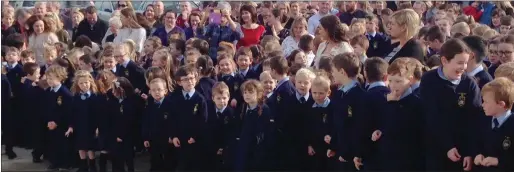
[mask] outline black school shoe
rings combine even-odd
[[[15,159],[17,156],[17,154],[13,152],[8,152],[6,153],[7,155],[9,160]]]
[[[36,153],[32,152],[32,162],[35,163],[42,163],[43,161],[41,158],[41,156],[38,156],[34,154]]]
[[[47,167],[46,171],[57,171],[60,169],[56,166],[51,164],[51,165]]]

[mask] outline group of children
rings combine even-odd
[[[28,135],[34,163],[41,162],[42,156],[50,162],[50,169],[68,169],[77,165],[81,171],[107,171],[107,160],[111,161],[113,171],[134,171],[134,151],[143,146],[150,152],[151,171],[184,170],[349,170],[470,170],[474,168],[494,168],[507,171],[514,171],[514,150],[511,146],[514,135],[514,119],[510,119],[514,98],[514,82],[503,77],[513,78],[514,63],[506,63],[496,68],[496,79],[480,85],[481,80],[466,76],[466,68],[473,61],[479,64],[484,60],[465,39],[449,39],[440,47],[441,66],[428,71],[422,62],[410,57],[397,58],[390,64],[380,57],[367,58],[363,64],[362,56],[355,53],[345,53],[321,59],[317,70],[305,67],[306,56],[299,56],[302,60],[284,59],[281,50],[267,44],[262,49],[257,46],[241,48],[236,52],[231,44],[220,44],[215,64],[209,56],[209,47],[205,40],[194,39],[190,41],[170,40],[170,47],[160,47],[159,39],[150,38],[145,44],[145,49],[141,59],[134,59],[134,45],[129,41],[122,44],[105,46],[98,58],[75,49],[67,55],[63,54],[53,45],[45,47],[46,66],[38,66],[32,52],[12,47],[6,48],[5,63],[2,67],[2,108],[4,125],[2,133],[6,139],[6,153],[10,159],[17,158],[12,149],[16,135]],[[507,36],[499,42],[514,51],[514,38]],[[98,170],[95,154],[99,150]],[[502,50],[503,56],[513,53]]]

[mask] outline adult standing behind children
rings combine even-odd
[[[320,35],[324,41],[319,45],[314,62],[314,67],[317,68],[319,67],[319,60],[323,55],[329,56],[333,56],[347,52],[353,52],[353,49],[349,43],[346,37],[346,31],[340,21],[337,17],[333,15],[329,15],[324,17],[320,19]]]
[[[397,42],[392,45],[392,47],[396,47],[385,57],[385,60],[391,63],[398,57],[412,57],[422,62],[424,61],[423,48],[414,38],[418,31],[420,27],[419,25],[420,21],[419,16],[414,10],[408,9],[404,9],[396,12],[392,14],[390,21],[387,28],[393,42]]]

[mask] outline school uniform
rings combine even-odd
[[[472,156],[476,149],[476,141],[472,133],[478,133],[477,128],[477,120],[480,116],[481,111],[481,99],[478,86],[471,78],[466,75],[461,76],[460,80],[450,80],[444,76],[441,66],[438,69],[429,71],[422,76],[420,88],[425,119],[425,151],[426,160],[425,164],[426,170],[462,170],[462,161],[456,162],[452,162],[447,156],[447,151],[456,147],[462,157]]]
[[[204,156],[207,146],[205,140],[207,132],[206,131],[208,117],[207,110],[207,105],[204,97],[194,90],[188,92],[182,91],[182,94],[174,94],[172,110],[173,117],[169,125],[171,129],[169,128],[170,138],[178,138],[181,144],[179,148],[177,148],[178,156],[178,163],[177,170],[201,170],[206,167],[202,164],[206,161]],[[190,145],[188,142],[192,138],[196,142]]]
[[[46,72],[46,70],[51,66],[46,64],[41,66],[40,67],[40,76],[43,77]]]
[[[207,165],[208,169],[215,170],[231,170],[233,167],[234,159],[234,155],[236,151],[237,142],[236,138],[238,138],[237,122],[237,118],[239,118],[234,111],[234,109],[229,106],[222,107],[221,109],[218,109],[213,101],[208,101],[208,131],[208,142],[210,142],[208,149],[208,153],[204,154],[208,157]],[[223,149],[221,156],[217,155],[217,152],[219,149]]]
[[[411,85],[412,93],[417,96],[420,97],[420,92],[419,85],[420,87],[420,83],[419,81]]]
[[[429,47],[427,47],[427,53],[426,51],[427,56],[426,54],[426,59],[429,59],[431,56],[439,54],[439,52]]]
[[[382,133],[381,137],[376,142],[378,146],[377,151],[377,169],[382,170],[409,170],[416,171],[424,169],[423,148],[423,117],[421,107],[421,99],[413,93],[411,88],[408,88],[397,101],[388,101],[384,112],[381,113],[379,117],[379,129]]]
[[[28,79],[27,79],[21,84],[20,95],[20,102],[23,104],[30,104],[32,108],[23,108],[19,110],[20,114],[30,120],[26,121],[30,129],[25,130],[25,133],[21,133],[32,143],[28,146],[33,149],[32,154],[33,158],[33,162],[41,162],[41,157],[45,149],[45,143],[46,133],[48,129],[46,119],[40,112],[44,103],[44,96],[46,91],[42,89],[34,82]]]
[[[230,103],[232,99],[236,99],[238,103],[238,105],[241,105],[241,103],[243,100],[242,94],[240,90],[241,85],[243,84],[245,80],[244,78],[245,77],[238,73],[233,73],[231,74],[226,74],[218,75],[218,82],[225,82],[229,88],[230,96],[231,96],[229,102]]]
[[[330,123],[334,122],[332,113],[331,108],[333,108],[333,104],[331,104],[331,100],[327,97],[324,102],[320,104],[316,103],[313,103],[311,109],[310,109],[305,121],[306,125],[307,144],[313,148],[315,152],[315,154],[307,158],[306,169],[313,171],[325,171],[333,169],[329,167],[329,160],[326,153],[329,148],[329,144],[325,143],[324,138],[325,136],[329,135],[332,130],[333,125]]]
[[[112,89],[103,94],[98,94],[96,99],[98,108],[99,109],[97,117],[98,133],[97,142],[98,140],[98,150],[103,151],[107,151],[107,153],[100,153],[99,160],[99,172],[103,172],[107,171],[106,166],[107,168],[107,162],[110,158],[110,160],[115,160],[110,155],[108,151],[112,150],[115,143],[112,139],[114,134],[113,130],[113,126],[112,126],[114,118],[114,114],[120,110],[113,107],[118,99],[113,96]],[[114,166],[113,169],[114,172]]]
[[[271,116],[271,111],[265,104],[254,107],[249,107],[246,103],[241,111],[240,122],[241,128],[239,146],[237,152],[235,166],[235,171],[251,171],[270,170],[272,163],[271,164],[273,154],[270,154],[270,147],[273,142],[270,137],[272,137],[274,120]]]
[[[201,78],[200,78],[198,83],[195,87],[195,90],[203,96],[207,101],[212,99],[212,88],[216,83],[216,81],[215,80],[208,77],[203,77]]]
[[[11,107],[12,103],[11,99],[12,91],[10,83],[7,76],[4,74],[1,75],[1,91],[2,111],[3,113],[1,117],[2,117],[2,136],[4,140],[6,154],[8,154],[10,160],[16,157],[16,155],[13,150],[13,149],[15,142],[15,125],[13,120],[14,116],[13,114],[14,114]]]
[[[20,105],[20,99],[19,97],[21,93],[20,91],[21,85],[20,79],[26,74],[24,74],[22,65],[19,63],[15,63],[11,65],[7,65],[7,73],[6,75],[9,81],[11,88],[11,107],[14,112],[20,112],[23,108],[21,103]],[[15,130],[21,132],[25,132],[26,129],[23,124],[27,121],[23,120],[28,118],[20,115],[14,115],[9,123],[14,125]],[[29,147],[29,140],[21,135],[14,135],[14,141],[16,145],[24,147]]]
[[[369,46],[366,52],[366,54],[370,57],[382,57],[386,56],[389,52],[391,48],[391,44],[389,39],[383,34],[381,33],[375,32],[373,33],[366,33],[366,37],[367,37],[369,42]]]
[[[70,168],[72,164],[72,160],[69,159],[75,157],[70,157],[70,153],[72,150],[72,146],[69,138],[65,137],[65,133],[70,125],[71,119],[72,98],[73,96],[71,92],[62,84],[55,87],[51,87],[45,91],[45,97],[43,100],[44,105],[41,107],[45,108],[43,112],[47,122],[54,122],[58,126],[53,130],[48,130],[47,134],[48,153],[46,153],[47,157],[51,164],[50,169],[55,168]]]
[[[127,61],[126,61],[122,64],[117,64],[115,74],[119,77],[124,77],[126,78],[133,84],[134,88],[141,90],[146,87],[146,81],[144,75],[144,69],[140,67],[134,62],[131,60]]]
[[[240,73],[243,77],[245,81],[250,79],[254,79],[258,80],[259,78],[259,74],[254,70],[253,70],[252,66],[250,66],[245,70],[239,70],[239,75]]]
[[[133,95],[132,97],[127,97],[123,99],[119,99],[115,98],[111,99],[109,107],[109,111],[112,112],[112,130],[111,137],[108,138],[112,145],[110,147],[109,153],[111,153],[113,161],[113,170],[118,171],[125,171],[125,164],[128,171],[134,171],[134,137],[131,132],[135,122],[136,118],[135,110],[137,95]],[[119,138],[123,141],[119,142],[118,143],[117,138]]]
[[[512,145],[514,137],[514,116],[511,110],[509,110],[497,117],[486,117],[481,121],[480,130],[481,128],[480,137],[480,144],[478,153],[483,155],[485,157],[493,157],[498,158],[498,166],[486,167],[482,167],[481,169],[489,171],[513,171],[514,169],[514,149],[513,145]]]
[[[351,82],[340,87],[335,94],[330,100],[332,105],[331,111],[333,118],[331,124],[333,129],[330,131],[331,141],[329,147],[331,150],[336,152],[334,157],[336,162],[334,168],[338,170],[354,170],[355,168],[353,164],[353,157],[357,155],[357,145],[360,138],[359,131],[359,125],[363,125],[357,123],[360,118],[364,118],[365,109],[369,108],[365,103],[365,97],[366,93],[364,90],[356,80],[352,80]],[[348,162],[341,162],[337,159],[341,157]]]
[[[85,93],[78,93],[73,97],[72,108],[72,114],[70,114],[72,120],[69,125],[73,128],[73,132],[75,145],[76,150],[81,150],[92,151],[97,148],[96,131],[98,126],[97,121],[98,110],[99,111],[97,103],[98,96],[95,94],[89,91]],[[96,162],[93,158],[88,160],[82,160],[80,168],[83,169],[96,169]]]
[[[166,96],[161,99],[149,101],[145,109],[145,113],[143,117],[142,135],[143,141],[149,141],[150,144],[149,151],[151,155],[150,160],[150,171],[156,171],[171,170],[168,165],[170,165],[167,160],[173,157],[168,157],[168,152],[170,147],[167,129],[171,113],[172,101],[170,96]]]
[[[498,68],[500,64],[491,64],[488,69],[488,73],[490,74],[492,78],[495,78],[495,72],[497,68]]]
[[[482,65],[480,65],[474,69],[473,70],[473,71],[467,73],[467,74],[469,77],[473,77],[480,89],[486,84],[493,80],[492,76],[486,71]]]
[[[358,130],[357,142],[356,147],[356,151],[355,156],[363,159],[363,163],[366,164],[363,168],[367,170],[376,170],[379,162],[378,162],[376,153],[377,148],[377,144],[371,140],[371,136],[374,131],[379,129],[380,125],[380,121],[379,118],[386,109],[387,101],[386,95],[390,93],[389,89],[385,83],[381,81],[371,83],[364,88],[368,91],[363,98],[364,103],[365,111],[362,116],[358,116],[357,122]]]

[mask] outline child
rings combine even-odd
[[[2,120],[7,122],[3,123],[2,130],[2,134],[5,146],[5,152],[10,160],[14,159],[18,156],[13,150],[15,143],[15,138],[16,133],[14,117],[14,112],[11,107],[12,103],[12,91],[11,86],[9,80],[6,75],[6,66],[2,65],[2,76],[1,91],[2,97],[1,95],[1,100],[4,107],[2,109],[3,113]]]
[[[301,66],[305,67],[309,66],[307,60],[307,58],[304,52],[300,50],[296,49],[298,50],[293,50],[290,54],[288,58],[287,56],[289,66],[293,66],[295,64],[301,65]]]
[[[442,45],[446,40],[446,35],[441,31],[440,27],[436,26],[432,26],[428,31],[425,37],[425,41],[428,43],[427,56],[427,57],[431,57],[431,56],[439,53]]]
[[[269,170],[271,165],[270,142],[273,139],[271,134],[272,130],[271,128],[274,124],[274,120],[271,116],[271,112],[267,105],[263,101],[263,87],[259,81],[251,79],[242,84],[242,90],[245,104],[244,104],[239,117],[241,121],[239,147],[237,151],[235,166],[235,170],[255,171],[260,170]]]
[[[212,96],[212,88],[216,82],[215,79],[214,81],[216,75],[215,73],[215,69],[213,65],[212,59],[208,56],[203,55],[196,61],[196,66],[199,72],[199,79],[198,83],[195,88],[200,94],[206,98],[206,100],[211,100]]]
[[[237,61],[237,64],[239,69],[238,73],[242,75],[244,78],[244,80],[253,79],[257,79],[258,75],[252,68],[251,65],[253,60],[252,53],[250,49],[251,48],[243,47],[237,52],[235,57]]]
[[[169,52],[163,51],[159,51],[155,53],[154,54],[151,61],[151,66],[154,67],[159,67],[166,71],[169,71],[171,75],[172,74],[174,73],[175,69],[174,61],[172,61],[172,56]]]
[[[186,51],[185,64],[186,65],[195,64],[197,60],[201,55],[201,53],[196,49],[190,49]]]
[[[332,132],[332,126],[333,118],[331,110],[332,106],[328,97],[331,93],[330,86],[331,86],[331,82],[327,77],[323,76],[317,76],[312,83],[311,91],[314,102],[311,108],[306,117],[306,130],[307,134],[308,152],[307,152],[310,157],[308,162],[308,169],[316,171],[325,171],[329,169],[328,157],[326,155],[327,150],[329,145],[324,141],[326,136],[330,137],[329,136],[331,130]]]
[[[44,90],[38,87],[38,84],[40,76],[40,67],[35,62],[28,62],[23,65],[23,69],[26,76],[21,79],[22,83],[20,90],[20,95],[19,99],[21,104],[32,104],[36,107],[30,108],[24,108],[20,109],[20,113],[24,118],[31,119],[27,121],[30,125],[29,129],[24,131],[27,133],[21,133],[31,142],[30,147],[33,148],[32,154],[34,163],[39,163],[43,161],[40,159],[44,149],[45,144],[44,138],[46,131],[46,125],[45,118],[37,113],[40,109],[41,96]]]
[[[388,74],[389,86],[392,92],[387,95],[387,103],[385,106],[385,111],[380,112],[384,114],[379,116],[378,125],[378,129],[374,131],[372,135],[370,135],[373,142],[376,142],[377,146],[376,153],[377,169],[382,170],[423,170],[422,124],[423,115],[422,114],[420,98],[414,94],[411,87],[414,80],[415,64],[410,62],[410,58],[403,57],[395,60],[389,67],[387,71]]]
[[[271,62],[270,58],[266,58],[268,59],[264,59],[262,63],[263,72],[266,71],[271,72],[271,66],[270,68],[271,63],[269,62]]]
[[[116,62],[116,61],[111,51],[104,51],[104,53],[102,55],[102,67],[104,71],[108,71],[114,73],[112,74],[116,74],[117,69]]]
[[[136,111],[137,97],[135,94],[134,89],[128,79],[123,77],[118,77],[113,83],[113,98],[109,100],[109,104],[105,112],[110,114],[102,114],[105,115],[110,115],[112,118],[112,132],[110,136],[107,136],[112,145],[110,145],[109,153],[112,155],[112,165],[113,171],[125,171],[125,166],[127,167],[127,171],[134,172],[134,140],[132,132],[131,133],[136,117]]]
[[[486,70],[484,70],[484,66],[483,62],[485,58],[485,54],[486,48],[485,42],[481,37],[477,36],[467,36],[461,39],[467,44],[467,45],[473,53],[472,55],[471,53],[470,59],[468,62],[466,71],[468,76],[470,77],[474,77],[479,87],[480,88],[481,88],[487,83],[493,80],[492,76],[488,74]]]
[[[135,88],[139,90],[135,92],[141,92],[139,91],[146,87],[144,76],[144,69],[138,66],[135,62],[130,59],[130,53],[131,55],[130,47],[126,44],[125,43],[116,46],[114,52],[114,56],[118,64],[117,67],[115,75],[119,77],[124,77],[128,79]]]
[[[413,80],[411,84],[412,93],[417,96],[421,95],[420,94],[420,90],[419,88],[422,75],[429,70],[430,70],[428,67],[423,65],[420,61],[413,58],[409,58],[408,57],[409,63],[413,63],[408,65],[410,66],[413,66],[414,69]]]
[[[376,157],[376,151],[372,151],[376,148],[377,144],[370,141],[372,140],[368,138],[379,129],[378,120],[381,116],[376,112],[385,112],[387,101],[386,96],[391,92],[387,86],[387,73],[388,63],[380,57],[374,57],[367,60],[364,64],[364,75],[368,85],[364,88],[367,92],[363,98],[366,103],[362,105],[366,107],[366,109],[362,116],[357,119],[356,125],[360,128],[358,131],[357,146],[354,159],[355,167],[359,170],[362,163],[362,158],[367,159],[365,169],[369,169],[373,170],[379,167]]]
[[[213,144],[209,147],[210,151],[204,156],[210,156],[215,158],[209,158],[212,160],[223,160],[223,164],[214,161],[210,162],[210,169],[222,169],[226,170],[233,169],[234,165],[234,155],[237,149],[236,148],[237,144],[236,138],[238,138],[237,122],[239,117],[237,116],[232,107],[228,106],[230,96],[229,87],[223,82],[219,82],[212,88],[212,101],[208,101],[209,126],[210,138]]]
[[[172,57],[176,58],[180,65],[178,66],[183,66],[185,63],[184,56],[186,49],[185,41],[180,39],[173,39],[169,41],[169,46]]]
[[[194,87],[197,82],[196,76],[198,75],[196,70],[192,64],[180,67],[176,74],[176,80],[182,88],[182,94],[174,94],[174,104],[172,108],[173,119],[170,120],[172,129],[169,129],[170,134],[169,138],[178,150],[178,165],[177,170],[199,170],[206,167],[202,164],[207,161],[203,155],[207,152],[204,140],[205,138],[206,121],[208,120],[206,102],[204,97],[196,91]]]
[[[79,58],[79,66],[80,70],[84,70],[90,72],[93,78],[97,78],[96,77],[98,73],[93,67],[96,62],[94,61],[95,59],[92,55],[88,54],[84,55]]]
[[[481,141],[481,146],[478,151],[480,154],[476,155],[474,159],[474,164],[478,166],[489,167],[488,169],[492,169],[504,171],[510,171],[514,170],[514,164],[512,163],[514,159],[514,150],[512,147],[512,138],[514,138],[514,121],[511,109],[514,103],[514,83],[506,78],[499,77],[484,86],[481,92],[483,99],[483,104],[482,102],[483,109],[487,117],[482,124],[480,128],[482,130]]]
[[[507,35],[508,32],[511,28],[514,23],[514,18],[513,20],[512,16],[506,15],[507,16],[502,16],[500,19],[500,25],[499,30],[500,34],[505,35]]]
[[[288,74],[290,80],[293,84],[296,83],[296,82],[295,78],[298,71],[304,67],[303,65],[297,64],[293,64],[290,68]]]
[[[112,125],[113,116],[110,112],[102,115],[97,116],[97,128],[98,150],[100,150],[99,162],[99,172],[106,172],[107,170],[106,168],[108,159],[115,160],[108,156],[109,151],[114,142],[110,140],[111,134],[113,130]],[[95,81],[98,91],[97,97],[97,101],[98,109],[108,109],[112,105],[111,101],[115,99],[113,93],[113,82],[116,78],[112,72],[108,71],[99,71],[99,72]]]
[[[5,58],[7,62],[7,66],[6,67],[7,71],[6,75],[9,80],[11,87],[13,95],[12,99],[13,97],[12,105],[14,106],[13,110],[18,112],[19,104],[17,99],[18,95],[19,97],[21,84],[20,82],[21,78],[26,74],[24,74],[22,65],[18,63],[19,59],[20,53],[18,49],[14,47],[8,47],[7,49],[6,56]]]
[[[41,102],[45,104],[41,107],[45,108],[43,112],[46,119],[48,131],[48,136],[47,141],[48,149],[47,157],[50,162],[48,169],[53,170],[57,169],[64,170],[71,167],[70,158],[71,144],[70,146],[69,140],[65,135],[66,132],[70,123],[69,113],[71,112],[73,94],[62,84],[68,75],[65,68],[58,65],[53,65],[48,68],[45,75],[47,83],[50,87],[50,89],[44,93],[45,99]]]
[[[265,100],[270,98],[273,93],[273,91],[276,87],[277,81],[273,79],[270,72],[268,71],[263,71],[260,76],[259,78],[259,82],[260,80],[263,86],[265,99]]]
[[[499,66],[495,72],[495,76],[498,77],[504,77],[508,78],[512,81],[514,82],[514,62],[508,62],[510,63],[505,63]]]
[[[224,82],[229,86],[231,98],[231,106],[233,106],[232,101],[241,102],[242,102],[242,98],[241,94],[240,89],[241,84],[244,82],[244,78],[241,74],[235,73],[236,67],[236,65],[231,56],[227,54],[223,54],[218,57],[218,65],[220,73],[218,76],[217,80],[220,82]]]
[[[57,51],[56,47],[52,45],[47,45],[49,46],[45,46],[43,55],[45,60],[45,65],[41,66],[41,75],[43,76],[48,68],[52,65],[54,60],[58,57],[57,55]]]
[[[460,131],[474,131],[476,122],[480,112],[480,100],[479,89],[476,83],[466,75],[463,75],[466,69],[466,63],[469,61],[470,51],[463,41],[456,39],[451,39],[444,43],[440,51],[441,56],[442,66],[423,75],[420,87],[423,109],[425,112],[425,120],[426,148],[426,169],[431,170],[470,170],[472,165],[472,157],[473,150],[469,149],[469,145],[476,142],[472,136]]]
[[[365,92],[362,88],[357,78],[361,68],[361,63],[359,57],[353,53],[346,53],[335,56],[332,60],[332,75],[335,83],[341,85],[330,98],[331,104],[338,105],[333,107],[333,110],[328,114],[333,113],[333,128],[329,134],[323,138],[326,144],[330,144],[329,149],[326,153],[329,158],[336,156],[335,157],[337,162],[335,167],[339,170],[351,170],[355,168],[351,162],[355,154],[355,148],[352,141],[356,139],[352,133],[356,133],[358,130],[355,118],[362,118],[364,108],[363,99]]]
[[[20,55],[21,57],[20,62],[21,60],[22,65],[24,65],[26,63],[30,62],[35,63],[35,59],[34,52],[32,50],[28,49],[27,49],[23,51],[22,51]]]
[[[313,36],[306,34],[308,35],[305,35],[301,36],[298,44],[298,48],[302,50],[306,55],[307,59],[307,66],[312,66],[315,56],[314,52],[313,54],[315,48],[314,45],[314,40]]]
[[[368,45],[369,45],[367,50],[365,54],[371,57],[382,57],[386,56],[389,50],[388,48],[390,44],[388,39],[387,38],[384,34],[377,31],[379,22],[378,18],[374,15],[368,15],[365,17],[366,21],[366,36],[369,42]]]
[[[151,66],[152,62],[152,57],[154,54],[154,52],[162,46],[161,40],[157,37],[149,37],[145,42],[143,52],[144,55],[143,56],[139,58],[138,64],[145,69],[149,68]]]
[[[73,133],[75,136],[75,146],[79,153],[80,159],[79,171],[89,171],[87,170],[95,171],[97,170],[96,166],[95,155],[96,141],[97,121],[98,114],[102,109],[98,109],[99,105],[97,99],[99,98],[97,95],[98,90],[92,75],[89,71],[79,70],[75,74],[73,85],[71,91],[74,95],[72,103],[72,109],[73,114],[70,114],[71,118],[68,130],[65,134],[67,138]]]
[[[501,64],[500,58],[501,58],[499,53],[498,52],[499,39],[493,39],[493,40],[489,42],[488,46],[489,54],[488,60],[489,60],[491,64],[492,65],[488,66],[488,72],[494,79],[495,77],[495,71]]]
[[[369,46],[369,42],[365,35],[357,35],[350,40],[350,44],[351,44],[357,56],[360,57],[361,63],[364,63],[368,57],[367,58],[366,49],[367,51]]]
[[[500,62],[503,63],[514,62],[514,53],[511,52],[514,52],[514,35],[507,35],[500,38],[500,42],[498,45],[498,55],[500,58]]]
[[[170,158],[167,153],[169,148],[168,137],[167,129],[171,112],[172,101],[168,95],[168,89],[166,80],[160,78],[156,78],[151,80],[149,84],[150,89],[150,93],[154,101],[148,103],[145,110],[143,117],[143,130],[142,134],[143,136],[144,146],[149,149],[151,155],[150,160],[150,171],[157,171],[170,170],[167,165]]]

